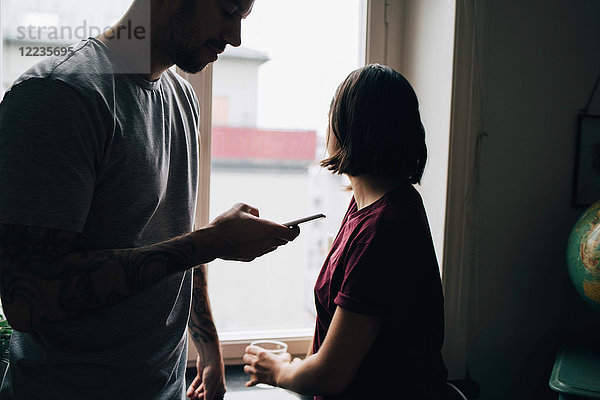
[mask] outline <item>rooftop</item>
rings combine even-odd
[[[212,154],[213,162],[221,167],[247,167],[252,166],[256,167],[303,168],[315,161],[317,141],[316,131],[268,130],[253,128],[247,128],[216,126],[212,128]]]

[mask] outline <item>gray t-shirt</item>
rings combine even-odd
[[[100,41],[90,38],[79,43],[72,55],[43,60],[22,75],[13,85],[0,105],[0,223],[38,226],[80,232],[76,246],[81,249],[109,249],[138,247],[165,240],[192,231],[197,194],[199,109],[197,100],[189,83],[169,70],[158,81],[150,82],[134,74],[112,74],[118,65],[120,72],[124,67]],[[187,354],[187,322],[190,310],[192,273],[188,271],[171,277],[110,307],[87,312],[70,320],[45,325],[31,334],[14,332],[10,348],[10,365],[0,392],[0,399],[78,399],[147,399],[165,400],[185,398],[185,370]]]

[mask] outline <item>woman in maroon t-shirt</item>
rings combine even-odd
[[[291,359],[291,355],[278,356],[266,353],[257,347],[249,346],[244,356],[245,372],[252,375],[247,387],[263,382],[300,393],[315,395],[315,399],[378,399],[382,398],[433,399],[448,399],[447,371],[440,353],[444,330],[443,297],[438,266],[422,199],[412,185],[420,182],[427,158],[424,129],[420,119],[416,95],[407,80],[389,67],[373,64],[352,72],[339,87],[330,107],[330,122],[327,136],[328,158],[320,164],[335,173],[348,175],[354,195],[331,250],[325,261],[315,286],[317,320],[312,349],[305,360]]]

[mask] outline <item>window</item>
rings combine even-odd
[[[452,237],[452,231],[445,234],[446,184],[448,173],[448,151],[453,62],[454,2],[416,2],[405,0],[320,1],[306,3],[291,17],[262,21],[262,8],[275,13],[285,7],[285,2],[260,0],[243,27],[243,46],[256,51],[270,59],[258,67],[258,82],[266,78],[277,79],[277,90],[268,94],[258,88],[257,103],[257,129],[284,131],[308,130],[316,132],[317,149],[323,149],[323,130],[326,125],[325,112],[321,124],[311,126],[306,123],[311,112],[326,110],[336,87],[349,72],[366,61],[387,64],[404,74],[413,85],[419,97],[422,119],[425,126],[430,154],[420,190],[426,207],[440,266],[444,260],[444,243]],[[226,357],[239,357],[243,350],[244,342],[253,336],[286,337],[292,352],[303,353],[301,331],[312,336],[312,328],[301,328],[308,321],[313,301],[311,288],[324,255],[316,263],[309,259],[302,276],[295,269],[285,278],[285,263],[278,261],[294,259],[294,246],[306,246],[304,256],[319,258],[318,252],[327,249],[332,235],[337,231],[341,217],[334,210],[344,211],[348,198],[332,189],[327,196],[312,196],[306,203],[309,212],[318,211],[328,215],[327,226],[307,225],[301,236],[302,244],[294,243],[261,260],[262,265],[214,264],[209,271],[210,290],[216,322],[220,329]],[[292,176],[273,191],[266,181],[265,172],[270,160],[246,159],[247,166],[254,162],[251,168],[244,171],[246,179],[239,181],[236,195],[230,198],[222,197],[228,187],[226,164],[235,162],[224,157],[215,146],[204,146],[213,149],[214,159],[211,192],[211,217],[226,208],[234,201],[245,200],[262,209],[264,216],[279,221],[289,220],[294,202],[281,203],[294,190],[283,185],[292,181]],[[276,305],[258,300],[259,290],[270,291],[263,296],[275,303],[301,293],[304,299],[295,304],[296,310],[304,302],[305,308],[294,315],[294,322],[281,317]],[[269,40],[281,39],[295,50],[298,63],[290,62],[279,77],[274,70],[279,53],[270,49]],[[307,174],[320,174],[317,184],[305,193],[311,196],[311,189],[328,191],[342,183],[337,178],[309,165]],[[204,77],[192,79],[206,99],[212,96],[210,68]],[[290,279],[287,289],[255,283],[269,278],[268,273],[279,274],[276,285],[283,285],[279,278]],[[334,33],[343,32],[341,26],[352,27],[352,33],[331,36],[320,33],[325,26],[335,26]],[[230,317],[236,307],[250,314],[246,325]],[[286,90],[295,94],[309,92],[309,102],[279,95]],[[213,138],[219,141],[220,129],[231,129],[236,124],[229,120],[227,127],[215,123]],[[341,54],[346,55],[356,54],[357,63],[349,59],[344,69],[337,63]],[[217,89],[221,60],[214,65],[215,93],[220,99],[222,95]],[[323,101],[313,95],[319,88],[328,86]],[[324,75],[309,75],[316,65]],[[292,73],[299,63],[305,68],[299,73]],[[270,173],[284,174],[282,169],[271,168]],[[261,200],[260,196],[274,192],[275,196]],[[347,10],[354,10],[355,15],[342,17]],[[295,32],[301,34],[296,43],[292,37]],[[262,171],[265,181],[255,178]],[[448,322],[453,326],[456,321],[451,315]],[[264,34],[254,38],[254,31]],[[251,275],[262,269],[263,274]],[[350,51],[344,46],[356,46]],[[209,214],[206,210],[204,218],[208,220]],[[446,287],[449,294],[455,289]],[[204,129],[210,131],[210,122]],[[245,308],[248,302],[254,306]],[[276,291],[283,295],[273,296]]]
[[[268,337],[285,338],[298,346],[296,351],[304,353],[314,330],[313,286],[348,204],[350,196],[343,188],[344,180],[318,167],[317,162],[325,156],[325,134],[329,105],[337,87],[349,72],[363,64],[364,56],[361,31],[362,5],[361,0],[309,0],[290,11],[289,3],[279,0],[262,0],[255,3],[252,13],[242,24],[242,47],[228,47],[212,68],[212,108],[210,198],[209,220],[239,201],[258,207],[262,217],[282,223],[316,213],[326,213],[326,219],[303,225],[300,237],[293,242],[249,264],[216,260],[209,265],[208,284],[213,314],[221,339],[225,343]]]

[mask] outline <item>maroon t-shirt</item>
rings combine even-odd
[[[317,352],[324,341],[337,306],[353,312],[381,317],[383,323],[380,332],[350,385],[340,394],[314,397],[318,400],[359,399],[446,399],[447,387],[447,371],[440,353],[443,341],[444,327],[443,297],[438,266],[425,212],[420,195],[410,184],[388,193],[370,205],[359,210],[353,198],[337,236],[323,266],[315,286],[315,298],[317,318],[313,352]]]

